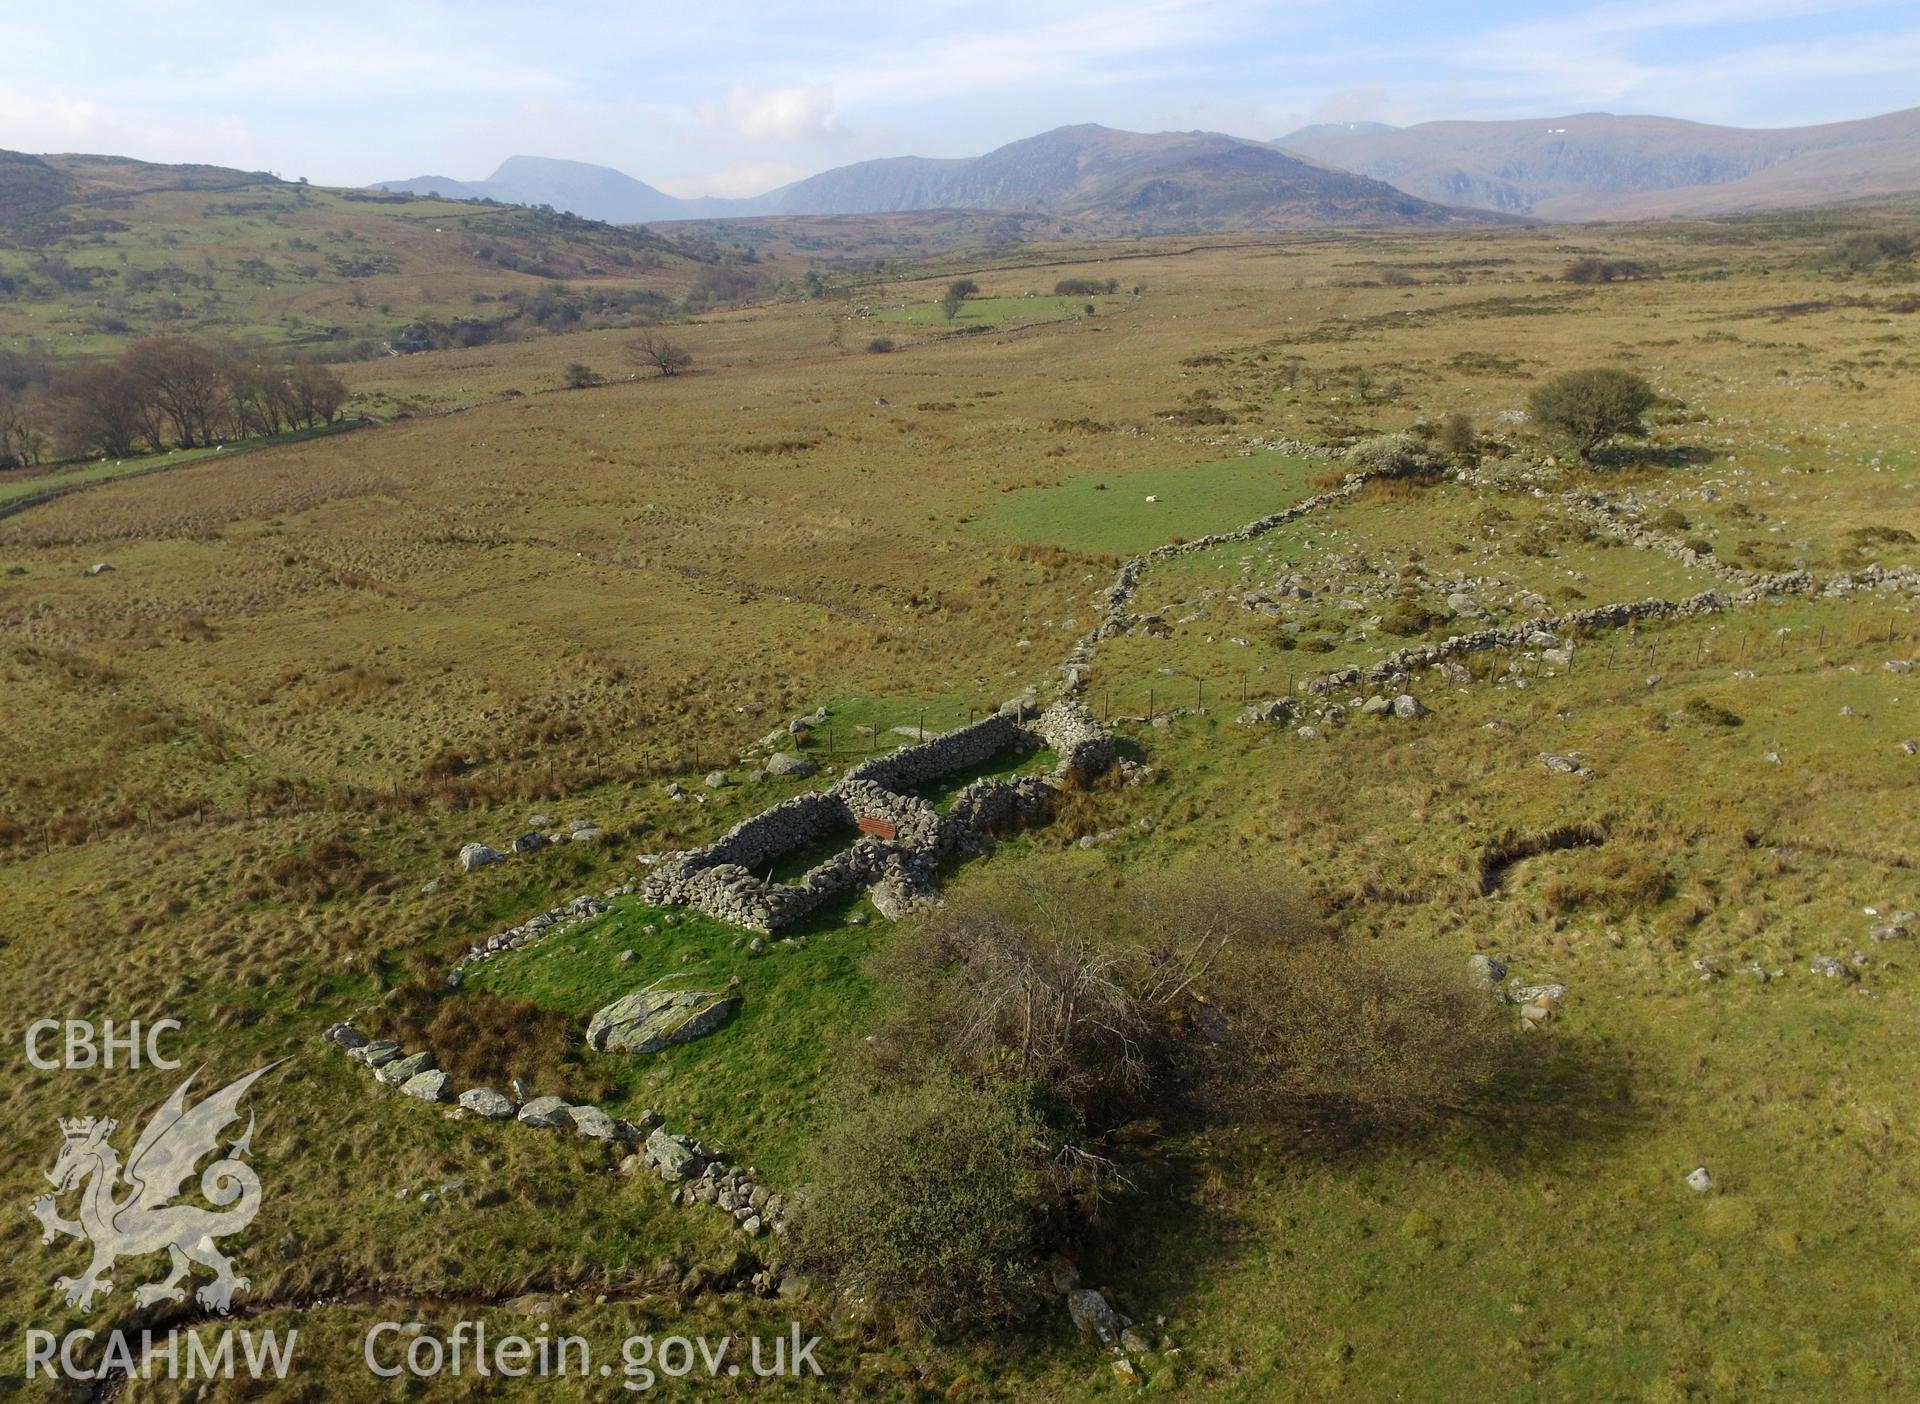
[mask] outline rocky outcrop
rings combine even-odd
[[[586,1036],[587,1045],[596,1051],[641,1054],[651,1053],[702,1037],[728,1023],[740,1010],[742,999],[735,993],[648,988],[622,997],[599,1009],[590,1020]]]

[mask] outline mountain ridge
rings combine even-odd
[[[532,157],[510,157],[488,181],[467,183],[432,177],[379,182],[376,188],[547,204],[616,223],[759,215],[825,215],[915,212],[942,209],[1045,213],[1135,232],[1328,224],[1377,225],[1498,221],[1499,215],[1450,207],[1409,194],[1373,178],[1335,169],[1264,143],[1213,132],[1132,133],[1089,123],[1062,127],[966,158],[888,157],[838,167],[749,198],[682,200],[606,167]]]
[[[1782,128],[1731,127],[1658,116],[1594,113],[1492,122],[1448,120],[1397,128],[1342,130],[1338,123],[1295,132],[1275,144],[1303,156],[1372,176],[1428,199],[1556,220],[1723,213],[1828,203],[1920,188],[1920,107],[1841,122]]]

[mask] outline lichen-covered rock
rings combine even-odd
[[[609,1142],[620,1138],[618,1123],[607,1113],[595,1105],[576,1105],[569,1109],[576,1133],[593,1139]]]
[[[1079,1288],[1066,1293],[1066,1305],[1074,1325],[1081,1335],[1091,1337],[1103,1344],[1111,1344],[1116,1341],[1125,1324],[1106,1298],[1098,1290]]]
[[[394,1061],[401,1056],[401,1049],[398,1043],[392,1040],[376,1040],[357,1047],[349,1049],[349,1056],[354,1059],[376,1069]]]
[[[463,871],[470,872],[486,866],[504,861],[504,856],[487,844],[472,841],[462,847],[459,854],[459,865]]]
[[[405,1095],[425,1101],[438,1103],[448,1099],[450,1078],[444,1071],[434,1069],[417,1073],[401,1084],[401,1091]]]
[[[500,1120],[511,1118],[515,1112],[515,1104],[510,1098],[492,1088],[478,1087],[463,1091],[458,1098],[459,1105],[467,1110],[485,1118]]]
[[[737,993],[690,990],[648,989],[627,995],[598,1010],[591,1018],[585,1038],[589,1047],[603,1052],[650,1053],[699,1038],[720,1028],[734,1017],[742,1003]]]
[[[676,1137],[661,1129],[655,1129],[646,1142],[647,1158],[652,1162],[662,1177],[671,1180],[687,1180],[695,1178],[705,1170],[707,1162],[684,1138]]]
[[[432,1053],[423,1051],[403,1058],[396,1058],[378,1069],[376,1076],[381,1082],[391,1086],[400,1086],[416,1075],[434,1069],[435,1061]]]
[[[564,1129],[572,1126],[571,1108],[561,1097],[548,1095],[533,1099],[522,1106],[518,1114],[519,1123],[531,1126]]]

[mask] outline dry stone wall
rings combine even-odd
[[[936,879],[941,865],[965,860],[990,850],[995,832],[1044,818],[1063,784],[1102,773],[1119,760],[1115,739],[1078,700],[1060,699],[1029,719],[1030,703],[1023,697],[981,721],[854,765],[829,789],[794,797],[744,821],[705,848],[663,855],[640,887],[649,903],[689,906],[721,921],[768,934],[791,924],[824,903],[864,889],[883,916],[895,919],[937,901]],[[965,786],[945,813],[910,791],[1014,752],[1041,746],[1053,748],[1060,758],[1052,775],[982,779]],[[775,861],[840,829],[856,833],[864,819],[872,828],[789,884],[755,874]]]

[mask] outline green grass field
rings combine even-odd
[[[1329,469],[1327,462],[1263,453],[1181,467],[1140,470],[1012,492],[972,516],[965,526],[968,534],[1005,543],[1049,545],[1089,554],[1127,556],[1174,541],[1231,530],[1313,493],[1308,479]]]
[[[954,319],[947,319],[938,301],[880,308],[869,319],[881,323],[944,328],[963,331],[985,331],[1038,324],[1085,316],[1085,307],[1094,306],[1096,318],[1127,306],[1128,299],[1116,296],[1068,297],[1045,295],[971,297],[964,301]]]

